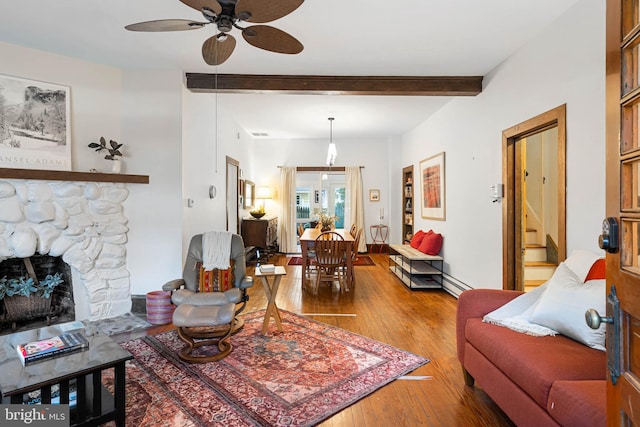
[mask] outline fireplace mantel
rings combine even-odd
[[[118,174],[104,173],[84,172],[66,171],[46,170],[24,169],[0,168],[0,179],[14,179],[37,180],[62,181],[100,182],[122,183],[145,184],[149,184],[149,175],[143,175]]]

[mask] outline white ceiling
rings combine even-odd
[[[247,44],[236,29],[232,30],[238,45],[229,60],[217,67],[207,66],[201,58],[201,44],[216,31],[212,25],[193,31],[158,33],[127,32],[123,26],[136,22],[168,18],[202,21],[202,15],[177,0],[25,0],[12,2],[10,8],[5,1],[0,14],[0,40],[6,42],[123,68],[178,69],[187,72],[255,74],[471,76],[484,76],[579,0],[308,0],[293,13],[269,24],[290,33],[303,43],[305,50],[299,55],[283,55],[261,50]],[[333,138],[386,137],[400,135],[410,130],[451,99],[446,97],[394,97],[254,94],[250,95],[220,95],[218,100],[220,108],[229,108],[240,125],[250,132],[264,132],[276,138],[324,138],[329,132],[328,116],[335,117]]]

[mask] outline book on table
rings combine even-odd
[[[89,341],[79,332],[71,332],[49,338],[18,345],[16,347],[19,358],[24,366],[37,362],[85,350],[89,348]]]
[[[273,264],[262,264],[264,265],[260,265],[260,272],[265,273],[273,273],[275,270],[275,265]]]

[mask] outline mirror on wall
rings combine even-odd
[[[244,208],[247,209],[253,208],[255,205],[255,183],[249,180],[244,180]]]
[[[239,233],[239,202],[240,198],[239,185],[239,162],[233,158],[226,156],[226,194],[227,230],[235,233]]]

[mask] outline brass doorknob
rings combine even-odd
[[[588,326],[593,329],[598,329],[602,323],[614,324],[614,320],[613,317],[602,317],[595,309],[591,308],[585,312],[585,320]]]

